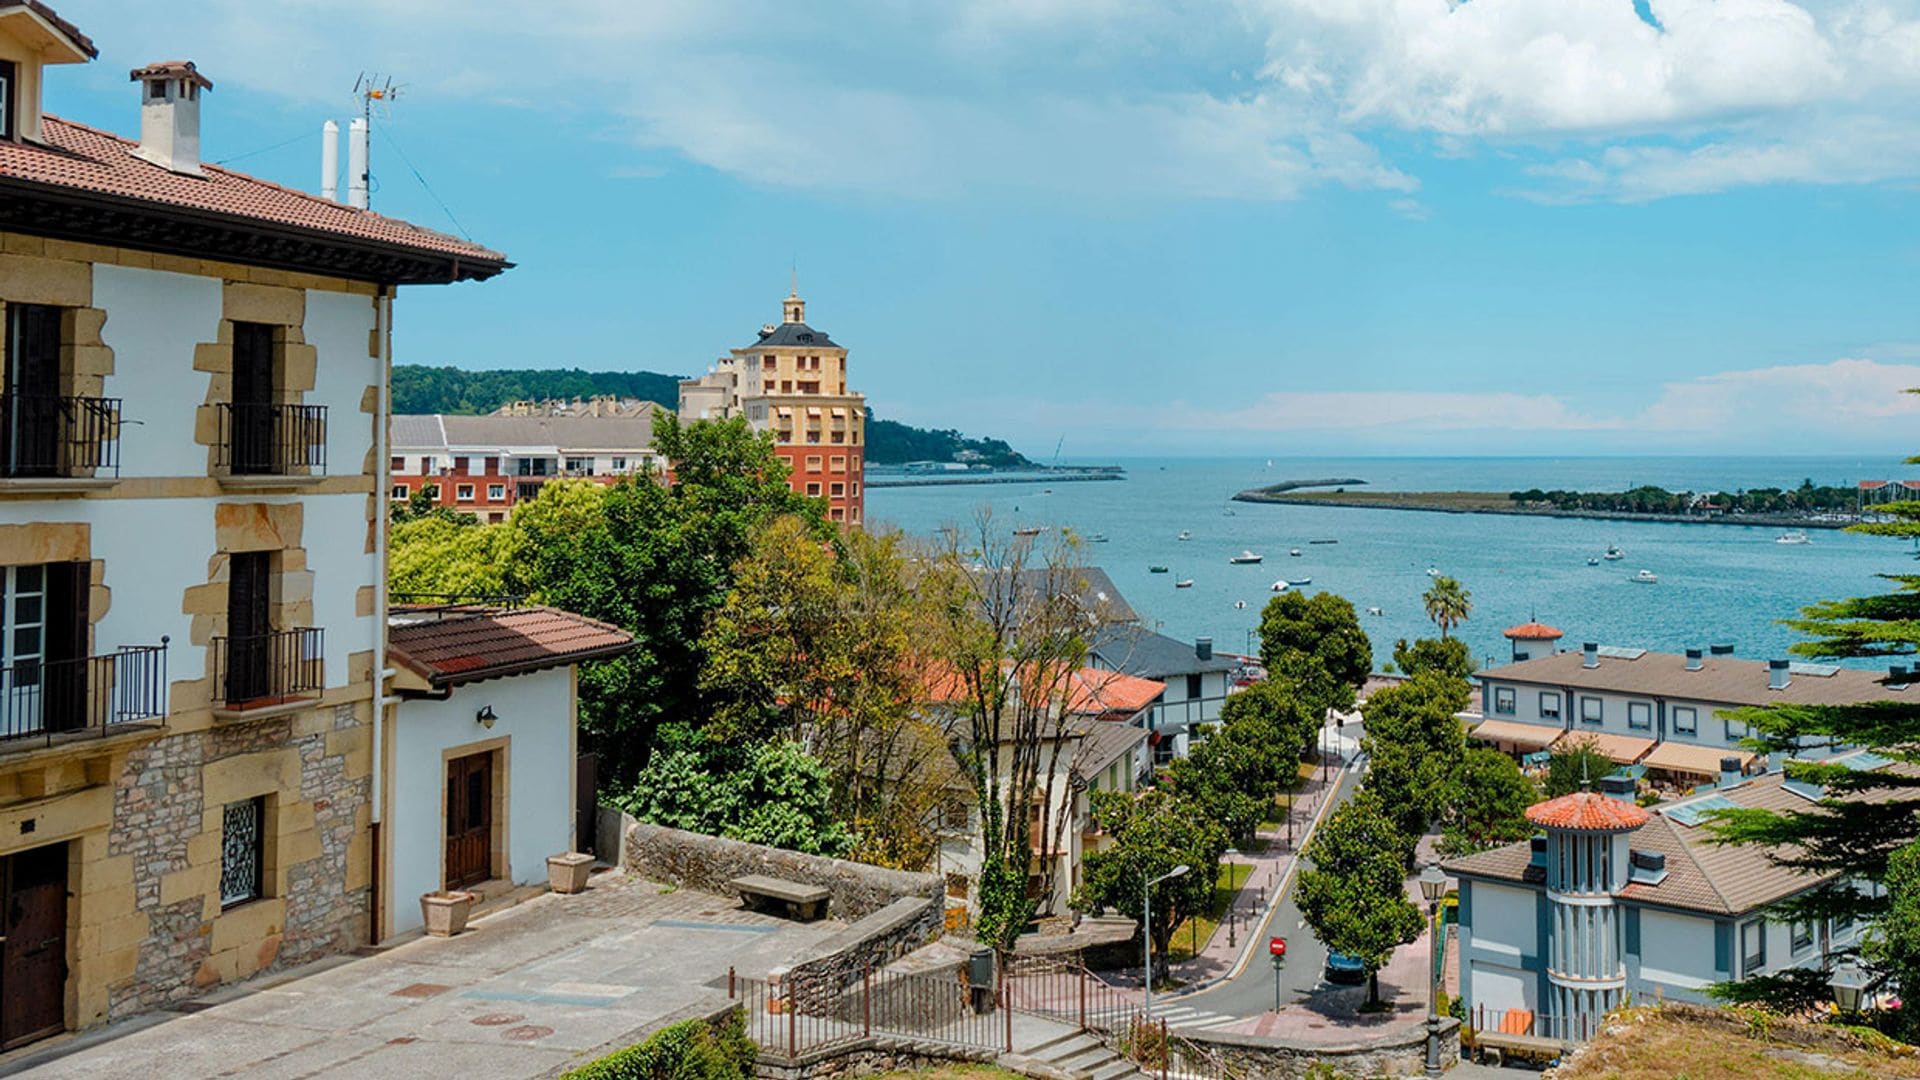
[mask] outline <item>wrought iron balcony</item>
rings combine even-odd
[[[56,736],[103,735],[122,727],[164,723],[167,713],[166,638],[159,645],[123,647],[112,653],[64,660],[23,660],[0,668],[0,749],[13,749],[26,740],[38,739],[50,744]]]
[[[0,478],[80,478],[117,476],[119,464],[120,399],[76,396],[42,396],[0,393]]]
[[[326,439],[327,405],[256,404],[227,402],[218,404],[217,466],[234,476],[320,476],[326,472]]]
[[[242,712],[291,704],[316,698],[324,687],[322,628],[299,628],[252,636],[211,638],[214,655],[214,703],[228,712]]]

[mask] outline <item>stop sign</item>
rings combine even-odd
[[[1269,949],[1272,955],[1279,956],[1284,956],[1287,948],[1285,939],[1281,937],[1274,937],[1270,939]]]

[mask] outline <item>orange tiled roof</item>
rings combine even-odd
[[[387,633],[393,661],[417,673],[438,688],[620,655],[633,647],[633,637],[613,625],[550,607],[532,607],[515,609],[482,608],[429,611],[396,610]]]
[[[1583,790],[1529,807],[1525,812],[1528,820],[1544,828],[1604,832],[1628,831],[1644,825],[1651,817],[1646,810],[1626,801]]]
[[[161,204],[192,211],[239,218],[349,240],[458,258],[501,269],[506,257],[497,251],[403,221],[338,203],[214,165],[202,164],[203,176],[181,175],[132,155],[138,142],[47,114],[41,129],[46,146],[22,141],[0,141],[0,177]]]
[[[1167,689],[1164,682],[1137,677],[1120,672],[1084,667],[1074,673],[1068,687],[1068,712],[1080,714],[1095,714],[1113,712],[1137,713],[1151,704]]]
[[[1531,621],[1508,628],[1502,633],[1505,638],[1516,640],[1556,640],[1565,636],[1561,630],[1536,621]]]

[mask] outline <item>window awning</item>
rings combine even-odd
[[[1585,742],[1591,742],[1594,748],[1618,764],[1628,765],[1637,763],[1654,748],[1655,742],[1651,739],[1599,732],[1575,730],[1567,732],[1555,743],[1557,748],[1564,749]]]
[[[806,408],[808,417],[818,417],[822,415],[821,408],[818,406],[810,406]]]
[[[1749,751],[1667,741],[1660,743],[1640,762],[1649,768],[1716,778],[1720,775],[1720,759],[1725,758],[1737,758],[1744,773],[1757,755]]]
[[[843,407],[831,407],[831,415],[835,417],[843,417],[847,415],[847,410]]]
[[[1484,742],[1507,744],[1523,749],[1541,749],[1549,746],[1564,733],[1561,727],[1491,719],[1483,722],[1470,732],[1472,737]]]

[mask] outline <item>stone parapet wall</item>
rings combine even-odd
[[[1426,1028],[1421,1027],[1352,1042],[1324,1044],[1292,1041],[1275,1037],[1202,1030],[1181,1031],[1177,1035],[1223,1064],[1228,1074],[1240,1080],[1296,1080],[1331,1069],[1339,1074],[1360,1077],[1421,1075],[1425,1068]],[[1443,1066],[1460,1061],[1459,1021],[1443,1017],[1440,1028],[1440,1060]]]
[[[830,892],[830,915],[861,921],[906,897],[923,898],[933,906],[935,926],[939,926],[943,885],[939,876],[892,870],[849,861],[800,853],[637,822],[625,825],[621,864],[625,870],[653,880],[731,896],[729,880],[755,873],[825,888]]]
[[[804,993],[831,994],[861,978],[865,972],[876,972],[939,936],[943,928],[943,910],[940,902],[920,896],[899,899],[818,945],[790,965],[786,977],[793,979]]]

